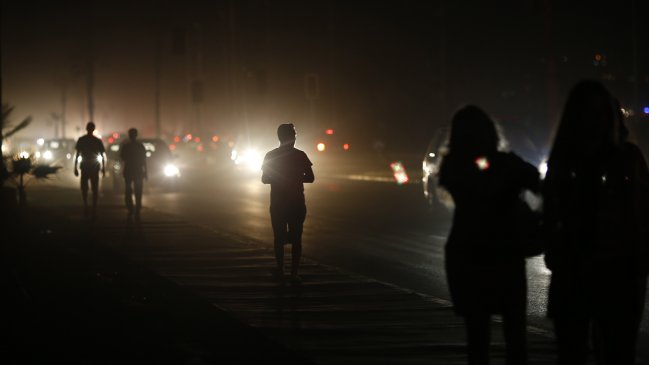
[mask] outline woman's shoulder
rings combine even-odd
[[[512,151],[499,151],[496,155],[498,160],[502,163],[505,164],[509,167],[514,167],[533,166],[528,162],[526,161],[516,153]]]

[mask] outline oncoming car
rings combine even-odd
[[[440,196],[439,195],[444,193],[438,188],[438,174],[443,155],[445,155],[447,151],[448,131],[449,133],[448,127],[442,127],[437,130],[430,141],[425,152],[422,164],[422,185],[425,199],[429,206],[432,206],[441,201]]]
[[[151,139],[143,138],[137,140],[145,146],[147,160],[146,158],[148,177],[148,182],[154,185],[169,188],[175,188],[181,175],[180,170],[173,157],[168,145],[161,139]],[[120,146],[127,140],[118,140],[113,143],[108,145],[106,149],[107,157],[107,173],[113,176],[113,188],[117,191],[123,189],[122,168],[122,163],[120,159]]]

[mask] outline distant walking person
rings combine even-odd
[[[464,317],[467,337],[468,364],[489,364],[490,329],[491,315],[502,314],[506,347],[506,364],[511,365],[522,365],[527,363],[526,337],[526,319],[527,289],[524,250],[515,229],[517,209],[517,204],[525,204],[519,199],[523,190],[540,191],[540,179],[537,169],[513,153],[498,151],[500,138],[494,123],[487,114],[476,106],[466,106],[458,111],[453,117],[449,142],[449,152],[443,159],[439,175],[439,184],[449,192],[455,204],[453,223],[445,249],[445,265],[449,289],[456,314]]]
[[[274,272],[279,279],[283,279],[284,265],[284,244],[292,243],[292,263],[291,278],[293,282],[300,283],[298,272],[302,250],[301,240],[306,213],[306,208],[303,183],[314,183],[314,174],[312,170],[312,163],[304,152],[295,148],[296,132],[293,124],[281,124],[276,131],[281,145],[265,155],[262,167],[262,183],[271,185],[271,195],[270,212],[274,238],[274,246],[277,266]]]
[[[543,189],[545,222],[549,229],[549,246],[545,258],[547,267],[552,271],[548,304],[548,314],[554,322],[558,351],[558,363],[562,365],[579,365],[587,363],[590,340],[592,337],[597,364],[631,365],[635,363],[636,342],[644,304],[649,266],[649,171],[640,150],[626,140],[628,133],[619,106],[603,85],[596,81],[582,81],[575,85],[569,95],[553,144]]]
[[[128,220],[132,219],[134,213],[135,219],[139,222],[142,203],[143,180],[148,178],[147,174],[146,153],[144,145],[136,140],[138,133],[137,129],[131,128],[128,132],[129,140],[123,143],[120,147],[120,158],[123,164],[123,174],[125,185],[125,201],[128,212]],[[133,193],[135,196],[135,208],[133,204]]]
[[[82,195],[84,206],[84,215],[88,216],[88,204],[87,200],[88,190],[88,180],[92,190],[92,216],[96,218],[96,210],[98,198],[99,173],[100,169],[104,178],[105,174],[105,149],[101,140],[93,135],[96,125],[92,122],[88,122],[86,126],[87,134],[79,138],[76,144],[76,153],[74,163],[74,172],[75,176],[79,176],[78,165],[81,170],[81,177],[80,182]]]

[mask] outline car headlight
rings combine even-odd
[[[542,179],[544,179],[547,173],[548,167],[547,160],[544,159],[539,165],[538,168],[538,170]]]
[[[253,172],[260,171],[262,166],[263,161],[261,156],[258,151],[253,149],[249,149],[240,154],[235,151],[233,151],[232,157],[236,165],[241,166]]]
[[[53,154],[50,150],[46,150],[42,155],[42,157],[46,160],[52,160],[53,158]]]
[[[169,164],[165,165],[163,172],[166,177],[169,177],[180,176],[180,172],[178,168],[178,167],[173,164]]]

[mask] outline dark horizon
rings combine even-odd
[[[93,64],[94,120],[102,132],[124,131],[130,126],[138,126],[144,136],[156,135],[156,55],[159,55],[160,114],[161,134],[165,137],[186,133],[264,138],[282,121],[292,121],[303,135],[331,128],[350,136],[357,146],[368,146],[380,139],[390,149],[411,152],[421,151],[436,128],[447,123],[452,112],[465,103],[476,103],[499,120],[526,125],[540,142],[546,142],[569,89],[578,79],[591,78],[604,82],[626,107],[640,115],[649,98],[649,28],[641,19],[644,5],[637,1],[586,3],[569,5],[551,1],[502,2],[498,7],[477,2],[315,1],[307,2],[254,0],[221,2],[206,5],[200,2],[151,1],[132,3],[62,1],[57,3],[27,4],[16,2],[2,4],[2,101],[16,106],[14,116],[32,115],[36,122],[22,135],[51,137],[55,134],[52,113],[61,113],[62,84],[67,84],[66,136],[76,138],[89,118],[87,69]],[[319,86],[317,94],[306,92],[305,80],[316,75]],[[633,83],[636,68],[639,82]]]

